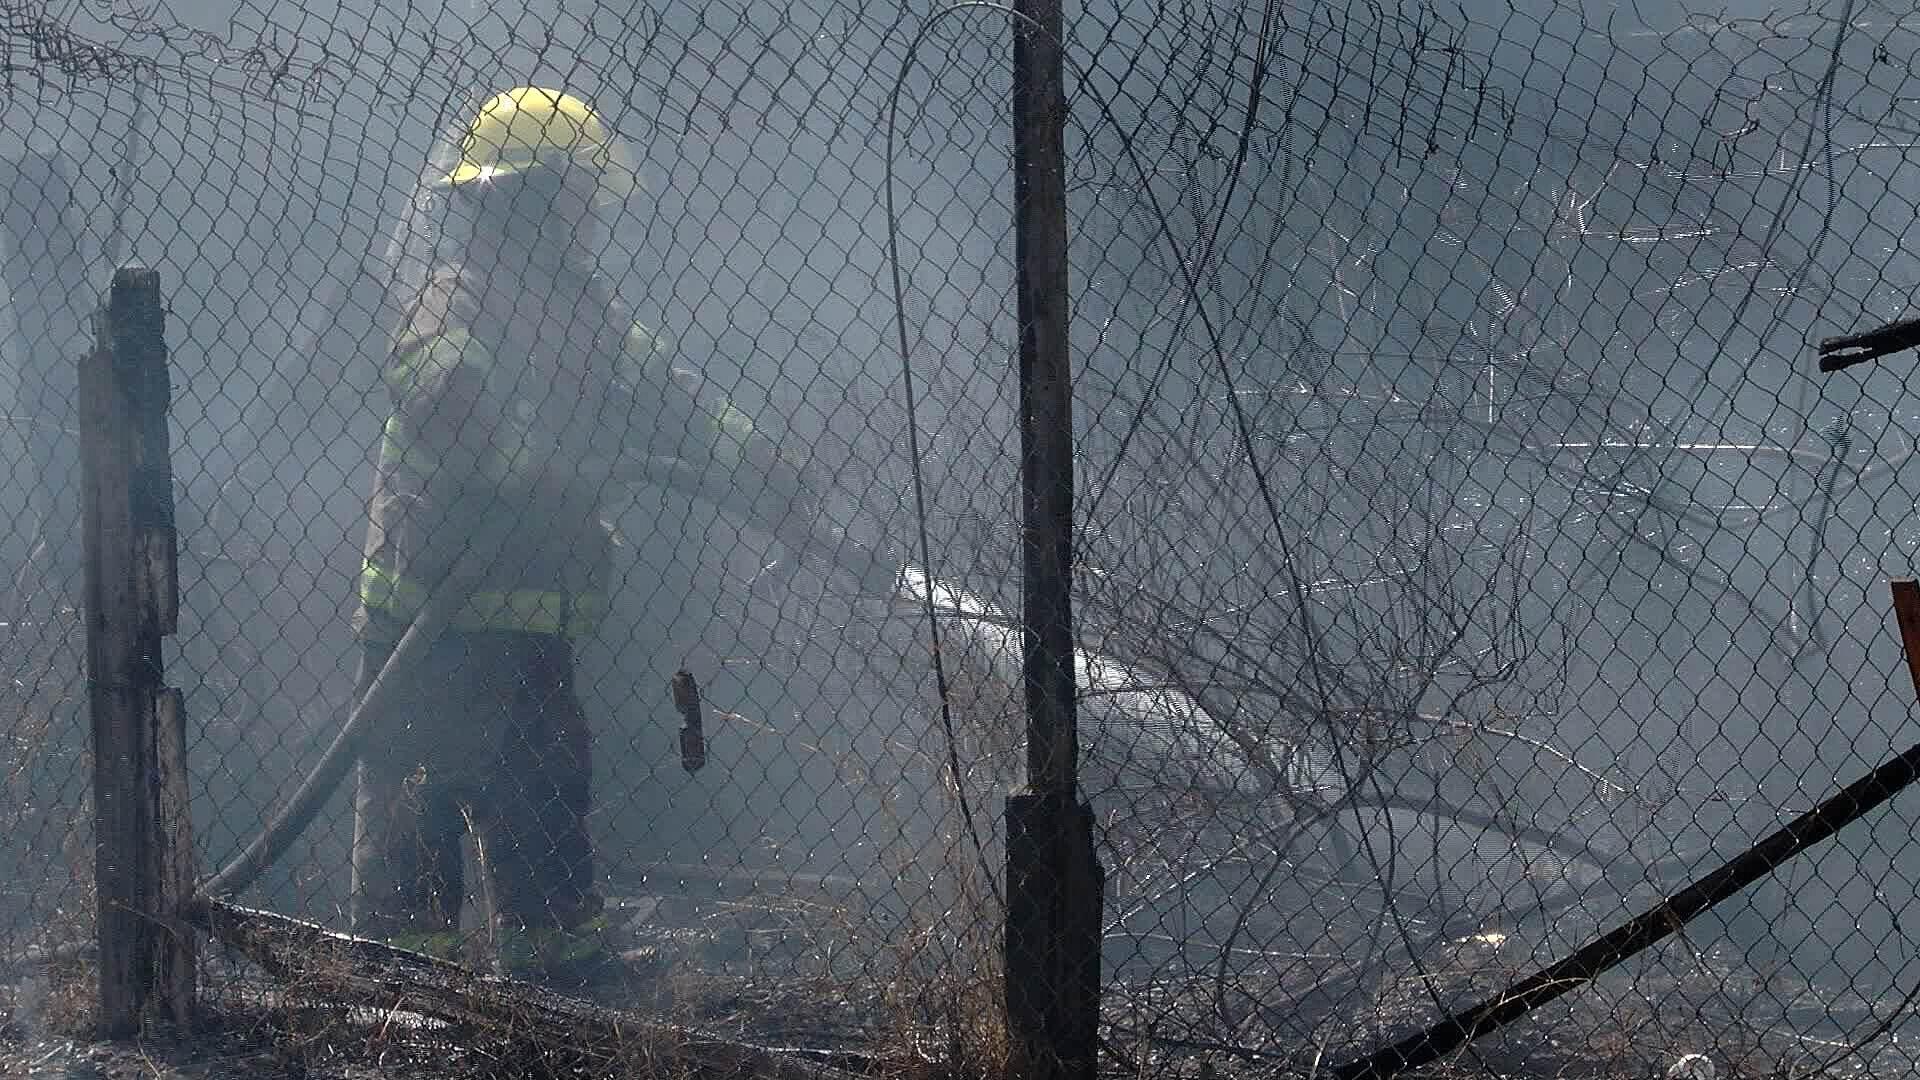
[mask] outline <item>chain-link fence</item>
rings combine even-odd
[[[1911,702],[1881,582],[1910,574],[1920,529],[1903,475],[1920,417],[1901,358],[1822,377],[1808,342],[1897,317],[1912,284],[1920,8],[1863,0],[1831,12],[1578,6],[1100,4],[1067,11],[1082,770],[1106,875],[1101,1054],[1113,1068],[1290,1072],[1347,1060],[1540,967],[1729,856],[1907,743]],[[993,5],[516,5],[338,2],[7,6],[7,339],[0,449],[5,775],[0,781],[0,945],[11,951],[83,937],[91,912],[71,362],[112,265],[153,265],[168,295],[183,617],[169,679],[186,689],[196,828],[207,870],[226,863],[314,764],[364,684],[369,502],[392,440],[409,237],[441,139],[506,86],[557,85],[592,101],[633,154],[638,190],[603,217],[595,296],[671,341],[656,357],[700,372],[702,416],[748,417],[775,457],[689,456],[692,480],[609,485],[596,501],[613,546],[605,614],[563,663],[592,733],[589,831],[608,932],[652,970],[660,1007],[768,1044],[872,1048],[972,1068],[1000,1053],[1001,801],[1023,779],[1009,18]],[[1461,1061],[1492,1070],[1629,1072],[1696,1052],[1732,1074],[1906,1068],[1914,809],[1900,801]],[[351,778],[247,899],[348,929],[356,781]],[[789,467],[822,493],[814,533],[885,551],[908,567],[891,598],[850,586],[828,550],[799,554],[723,494]],[[475,308],[533,354],[569,355],[581,309],[550,310],[554,274],[489,275]],[[476,718],[461,752],[487,755],[480,674],[532,669],[500,656],[447,675],[445,698]],[[480,517],[547,534],[515,566],[569,554],[594,521],[520,511]],[[670,679],[685,669],[704,693],[705,767],[684,770]],[[485,949],[503,897],[470,872],[462,924]],[[487,869],[487,831],[452,860]]]

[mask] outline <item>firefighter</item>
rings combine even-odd
[[[612,219],[637,184],[628,152],[586,100],[569,93],[529,85],[493,96],[444,143],[451,148],[424,178],[392,262],[397,324],[383,370],[393,407],[381,443],[356,615],[364,691],[429,595],[448,588],[466,596],[447,631],[400,680],[401,706],[381,716],[357,763],[351,919],[357,932],[446,955],[456,947],[464,901],[463,845],[470,834],[491,887],[496,964],[507,974],[584,987],[621,968],[606,938],[587,825],[592,740],[575,685],[574,648],[607,611],[611,544],[601,507],[644,456],[676,458],[717,488],[750,486],[762,518],[811,517],[821,505],[813,485],[739,412],[692,374],[669,366],[667,340],[636,322],[595,267]]]

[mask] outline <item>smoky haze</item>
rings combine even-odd
[[[1458,963],[1497,930],[1503,966],[1548,960],[1751,842],[1912,739],[1883,589],[1920,547],[1906,476],[1919,412],[1901,360],[1822,378],[1808,342],[1901,316],[1915,280],[1912,67],[1920,36],[1886,5],[1860,3],[1856,23],[1761,6],[1516,4],[1498,17],[1378,3],[1283,8],[1264,34],[1258,6],[1122,3],[1069,10],[1070,162],[1085,788],[1111,877],[1105,962],[1115,1023],[1146,1022],[1156,986],[1218,979],[1302,1005],[1295,1016],[1241,1008],[1159,1018],[1172,1033],[1294,1049],[1325,1019],[1381,1007],[1379,979]],[[645,188],[619,218],[600,266],[635,309],[750,415],[836,482],[829,516],[941,581],[951,706],[940,709],[918,600],[851,599],[739,521],[672,492],[644,489],[608,511],[622,538],[614,614],[582,655],[581,690],[597,728],[595,832],[614,892],[664,863],[868,882],[873,935],[933,894],[943,943],[965,938],[954,880],[992,887],[999,798],[1021,782],[1013,638],[991,616],[1020,609],[1007,23],[992,11],[860,4],[599,6],[352,3],[42,10],[0,149],[65,155],[95,291],[117,254],[159,268],[169,305],[184,610],[168,677],[187,691],[202,860],[224,863],[313,762],[347,711],[356,649],[348,623],[385,396],[378,377],[386,244],[438,138],[493,88],[552,83],[592,97],[635,151]],[[1912,977],[1894,940],[1913,891],[1912,806],[1897,801],[1619,976],[1604,993],[1686,999],[1695,978],[1798,981],[1789,1029],[1834,1024]],[[4,852],[19,869],[0,906],[11,941],[85,903],[80,642],[53,596],[76,565],[36,551],[26,427],[0,429],[4,564],[23,571],[4,659],[20,705]],[[256,892],[278,910],[340,922],[352,815],[340,796]],[[666,680],[685,666],[720,711],[704,772],[681,771]],[[2,385],[28,403],[46,354],[85,347],[79,319],[28,346],[17,312]],[[908,443],[913,401],[924,515]],[[889,240],[905,279],[896,307]]]

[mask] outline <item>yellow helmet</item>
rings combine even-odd
[[[598,203],[617,202],[632,194],[638,185],[633,161],[623,143],[614,135],[591,105],[577,96],[549,88],[526,86],[503,91],[487,101],[464,130],[460,142],[459,162],[437,182],[443,186],[458,186],[514,175],[539,165],[569,164],[594,170],[598,186]]]

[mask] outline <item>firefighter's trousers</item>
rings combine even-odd
[[[496,919],[511,928],[572,928],[598,911],[586,817],[589,808],[590,736],[574,686],[573,657],[566,638],[550,635],[502,632],[449,632],[429,647],[414,671],[395,672],[395,706],[377,719],[361,748],[352,863],[351,919],[357,934],[390,938],[457,930],[466,893],[463,872],[464,841],[471,831],[492,889]],[[392,646],[368,644],[363,654],[356,700],[378,673]]]

